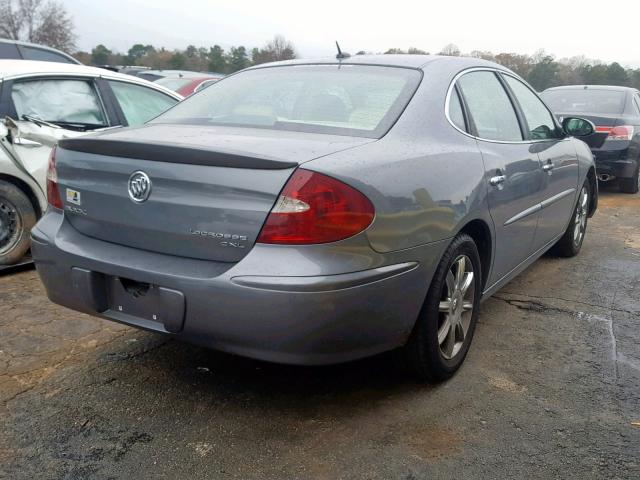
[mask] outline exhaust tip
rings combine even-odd
[[[606,182],[614,179],[615,177],[611,175],[607,174],[598,174],[597,176],[600,181]]]

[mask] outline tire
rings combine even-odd
[[[30,200],[24,192],[16,186],[8,182],[0,180],[0,265],[11,265],[20,261],[29,249],[30,245],[30,232],[37,220],[36,212]]]
[[[635,176],[630,178],[623,178],[619,180],[619,185],[621,193],[636,194],[640,189],[640,164],[635,172]]]
[[[581,189],[578,198],[578,200],[572,214],[571,219],[564,234],[558,242],[553,247],[552,252],[558,256],[570,258],[577,255],[580,251],[585,237],[588,220],[588,213],[591,196],[591,192],[588,178]],[[576,234],[578,227],[580,233]]]
[[[420,379],[434,383],[443,381],[452,377],[464,361],[473,337],[479,313],[479,307],[482,290],[482,276],[480,259],[477,247],[472,238],[465,234],[460,234],[454,239],[445,252],[436,270],[425,301],[413,331],[407,344],[398,351],[398,359],[403,367]],[[466,285],[467,273],[473,273],[465,294],[458,287],[457,278],[463,278],[462,286]],[[453,273],[458,270],[461,258],[464,258],[464,273],[461,277]],[[446,329],[451,323],[456,323],[452,328]]]

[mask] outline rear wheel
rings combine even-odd
[[[29,236],[31,229],[36,223],[36,212],[31,202],[24,192],[10,182],[0,181],[0,265],[11,265],[18,262],[28,250],[30,245],[30,240]]]
[[[634,177],[630,178],[624,178],[619,180],[619,184],[621,192],[626,193],[633,194],[637,193],[640,189],[640,164],[636,169]]]
[[[590,189],[589,182],[587,179],[580,192],[577,203],[569,224],[562,238],[556,244],[553,248],[554,253],[563,257],[572,257],[576,255],[580,252],[586,232],[589,211],[590,199]]]
[[[454,240],[444,254],[434,276],[424,304],[409,341],[399,352],[403,364],[421,379],[437,382],[450,378],[458,369],[466,357],[474,332],[478,315],[481,292],[481,264],[477,248],[472,238],[465,234],[460,234]]]

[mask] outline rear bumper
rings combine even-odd
[[[638,163],[637,157],[630,148],[624,148],[622,149],[591,149],[594,155],[598,177],[602,179],[627,178],[632,178],[635,174]]]
[[[287,276],[251,275],[236,265],[174,257],[117,245],[83,236],[67,223],[59,213],[48,213],[32,231],[32,248],[38,272],[52,301],[78,311],[169,335],[211,348],[273,362],[308,365],[337,363],[356,359],[393,349],[405,343],[413,327],[428,287],[424,275],[431,276],[420,261],[403,262],[355,272],[330,275]],[[110,287],[121,278],[157,285],[157,311],[147,309],[141,314],[138,301],[123,294],[114,301]],[[433,254],[438,256],[442,247],[434,247]]]

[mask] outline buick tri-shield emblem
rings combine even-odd
[[[152,188],[152,184],[147,174],[141,171],[136,171],[129,177],[128,186],[128,192],[130,197],[134,202],[139,203],[143,202],[148,199]]]

